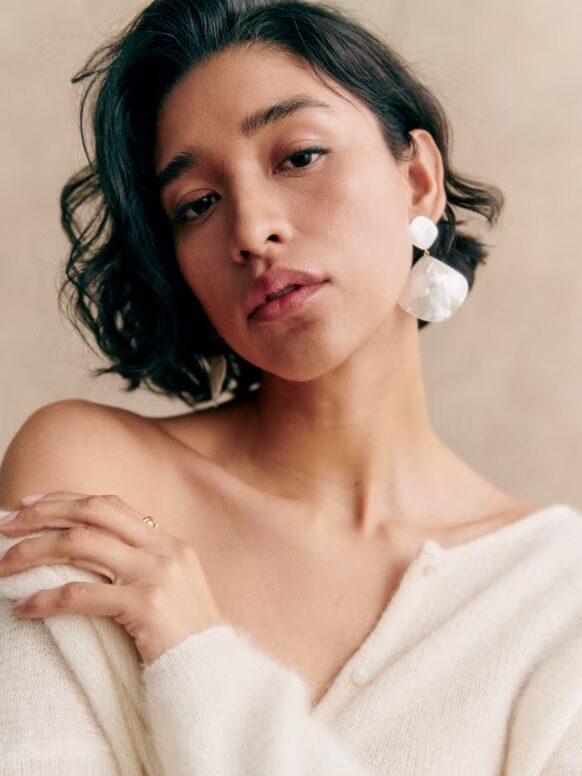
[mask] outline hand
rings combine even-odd
[[[42,536],[25,539],[10,547],[0,562],[0,576],[21,572],[27,567],[50,564],[71,564],[105,576],[108,581],[103,583],[74,582],[49,590],[42,590],[27,599],[23,608],[14,615],[28,617],[43,617],[70,612],[113,617],[132,637],[145,666],[190,635],[226,622],[211,591],[195,550],[192,546],[160,528],[154,528],[143,522],[144,516],[115,495],[89,495],[64,491],[47,494],[32,504],[22,508],[15,519],[0,525],[0,532],[12,537],[46,529],[60,529]]]

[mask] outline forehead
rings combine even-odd
[[[254,46],[223,51],[189,71],[171,90],[160,108],[156,129],[156,169],[162,167],[169,158],[183,146],[194,144],[209,144],[218,135],[243,138],[244,126],[253,126],[243,120],[250,115],[291,96],[308,96],[329,106],[329,110],[305,108],[305,113],[310,110],[324,121],[337,123],[361,112],[363,106],[357,106],[357,99],[339,84],[333,82],[333,88],[323,83],[307,64],[296,60],[287,52],[267,50]]]

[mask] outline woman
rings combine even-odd
[[[581,515],[566,503],[540,508],[504,492],[476,472],[437,436],[427,411],[419,354],[419,328],[452,316],[464,301],[486,249],[477,238],[458,230],[460,209],[495,223],[502,206],[501,192],[458,175],[449,161],[448,124],[439,104],[392,49],[345,13],[324,4],[159,0],[150,5],[76,77],[98,87],[93,116],[95,158],[62,190],[62,222],[73,245],[63,290],[73,286],[72,319],[88,326],[112,365],[104,370],[186,402],[194,412],[156,419],[84,401],[60,401],[39,410],[23,426],[5,454],[0,481],[1,502],[13,519],[2,523],[2,687],[8,725],[0,731],[9,773],[49,773],[278,774],[548,774],[582,771]],[[18,596],[29,600],[19,613],[11,608]]]

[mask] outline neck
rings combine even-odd
[[[313,527],[369,536],[386,527],[404,525],[420,530],[450,515],[451,495],[471,470],[438,438],[430,422],[423,387],[417,328],[415,323],[403,335],[391,339],[389,348],[379,332],[340,366],[314,379],[302,382],[285,380],[268,373],[264,373],[261,388],[247,403],[242,426],[237,427],[236,457],[252,474],[253,481],[266,490],[296,503],[304,517]]]

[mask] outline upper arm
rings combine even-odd
[[[62,490],[91,494],[104,493],[116,493],[123,498],[134,492],[135,471],[144,473],[145,453],[143,441],[128,421],[129,413],[119,409],[82,400],[73,399],[57,401],[39,408],[24,422],[6,449],[0,468],[0,509],[13,510],[20,508],[23,495],[42,494]]]
[[[78,774],[118,774],[119,770],[112,751],[82,688],[42,619],[16,619],[10,611],[11,599],[0,594],[0,679],[2,715],[0,729],[1,773],[6,774],[45,773],[49,765],[64,776]],[[139,454],[139,446],[132,438],[131,430],[113,408],[80,400],[66,400],[40,407],[25,421],[8,446],[0,467],[0,508],[18,509],[23,495],[64,490],[92,493],[115,493],[116,483],[114,473],[119,464],[111,450]]]

